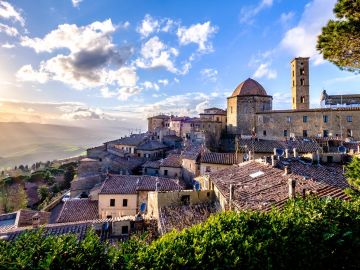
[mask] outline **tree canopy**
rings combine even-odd
[[[335,6],[334,11],[336,19],[329,21],[325,27],[323,27],[322,32],[318,37],[317,45],[317,49],[323,56],[327,60],[335,64],[341,69],[357,73],[360,72],[360,0],[339,0]]]

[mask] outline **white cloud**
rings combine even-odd
[[[20,12],[15,9],[11,4],[5,1],[0,1],[0,18],[9,19],[13,20],[20,23],[23,27],[25,25],[25,21],[23,17],[21,16]]]
[[[200,103],[196,105],[195,109],[197,113],[202,113],[205,111],[203,110],[209,107],[209,102],[210,101],[206,100],[202,102],[200,102]]]
[[[104,87],[111,85],[119,88],[126,87],[135,87],[137,79],[136,69],[124,66],[133,51],[131,47],[126,47],[118,48],[113,44],[111,35],[116,29],[110,19],[101,22],[95,22],[86,26],[79,27],[75,25],[64,24],[49,33],[43,38],[32,38],[26,37],[22,38],[21,45],[32,48],[37,52],[53,52],[58,49],[67,49],[70,51],[68,55],[59,54],[45,61],[42,61],[39,66],[39,71],[35,71],[32,66],[27,65],[20,69],[18,73],[18,78],[24,80],[30,81],[45,82],[45,74],[47,79],[52,80],[60,81],[76,89],[80,89],[99,87]],[[40,73],[43,77],[39,79]]]
[[[15,45],[13,44],[7,43],[5,43],[1,45],[1,47],[7,49],[11,49],[15,47]]]
[[[118,99],[123,101],[128,99],[129,97],[140,94],[142,89],[138,87],[134,86],[136,87],[123,87],[119,89],[118,94]]]
[[[151,33],[160,31],[159,30],[160,23],[159,22],[159,21],[153,18],[148,14],[146,14],[144,19],[142,20],[141,25],[140,24],[137,28],[137,32],[139,32],[143,38],[144,38],[148,37]]]
[[[146,14],[140,25],[139,24],[136,30],[139,33],[143,39],[149,36],[153,33],[165,32],[167,33],[171,31],[174,27],[175,26],[179,24],[179,23],[174,21],[174,20],[168,18],[158,19],[160,20],[153,18],[150,14]]]
[[[35,81],[40,83],[44,83],[48,81],[48,77],[46,73],[42,71],[35,71],[32,67],[31,65],[25,65],[19,69],[16,74],[16,76],[19,80],[24,81]]]
[[[240,23],[245,23],[252,24],[254,21],[254,17],[260,12],[264,9],[267,8],[271,7],[273,4],[273,0],[262,0],[255,6],[248,6],[244,7],[241,9],[239,17]]]
[[[326,24],[328,20],[334,17],[333,10],[336,0],[314,0],[306,5],[303,13],[298,25],[288,30],[285,34],[280,44],[281,48],[283,48],[289,51],[296,56],[303,56],[312,57],[315,64],[319,64],[323,62],[322,56],[316,51],[316,47],[317,37],[321,32],[322,27]]]
[[[167,86],[169,83],[170,82],[166,79],[160,79],[159,78],[158,83],[164,85],[162,86]]]
[[[100,89],[101,93],[104,98],[111,98],[116,96],[117,94],[118,93],[114,91],[110,91],[108,87],[104,87]]]
[[[202,75],[203,79],[208,80],[214,82],[218,81],[217,80],[218,71],[214,69],[209,68],[205,68],[200,71],[201,77]]]
[[[135,62],[138,67],[147,69],[160,68],[164,68],[171,72],[176,73],[177,71],[174,64],[175,59],[178,55],[178,51],[174,48],[169,48],[156,36],[150,39],[145,43],[143,45],[140,52],[141,56]]]
[[[18,35],[19,34],[17,29],[13,27],[9,26],[5,24],[0,23],[0,32],[3,32],[8,35],[14,37]]]
[[[158,84],[157,83],[149,82],[151,81],[146,81],[142,84],[145,89],[154,89],[158,91],[160,88]]]
[[[71,0],[72,1],[72,5],[75,7],[78,7],[80,3],[81,2],[84,0]]]
[[[263,63],[259,65],[259,66],[253,75],[254,78],[261,78],[265,77],[269,79],[273,79],[277,78],[277,74],[276,70],[271,69],[269,63]]]
[[[201,24],[200,23],[192,25],[188,28],[184,27],[179,27],[177,33],[178,38],[181,45],[186,45],[192,43],[194,43],[198,45],[198,51],[201,52],[209,52],[213,51],[212,43],[208,40],[217,32],[217,27],[213,26],[212,26],[210,21],[206,21],[208,22]]]

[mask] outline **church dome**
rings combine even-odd
[[[265,90],[261,84],[254,80],[250,78],[249,78],[243,82],[237,86],[237,87],[232,94],[231,97],[240,96],[256,95],[261,96],[267,96],[267,94]]]

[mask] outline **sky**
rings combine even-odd
[[[240,1],[196,0],[167,1],[135,0],[40,0],[32,1],[24,0],[0,1],[0,121],[17,121],[60,124],[93,127],[120,126],[145,129],[146,117],[160,113],[194,116],[211,106],[226,108],[226,99],[241,82],[250,77],[261,83],[269,95],[273,96],[273,109],[291,108],[290,61],[295,57],[310,57],[310,83],[311,107],[318,107],[322,88],[333,94],[348,93],[360,93],[360,76],[341,70],[321,57],[316,50],[316,39],[322,28],[333,15],[332,10],[337,0],[244,0]]]

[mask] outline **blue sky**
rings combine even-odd
[[[92,126],[128,126],[145,128],[145,117],[157,113],[172,113],[180,115],[195,115],[208,106],[226,107],[226,99],[237,85],[250,76],[262,84],[269,94],[274,96],[274,109],[290,108],[290,60],[297,56],[311,57],[311,105],[317,107],[320,93],[323,88],[330,93],[360,93],[358,85],[360,77],[344,71],[325,61],[315,51],[316,37],[329,19],[333,17],[332,10],[336,0],[297,0],[207,1],[137,1],[44,0],[30,1],[21,0],[8,2],[0,0],[0,121],[20,121]]]

